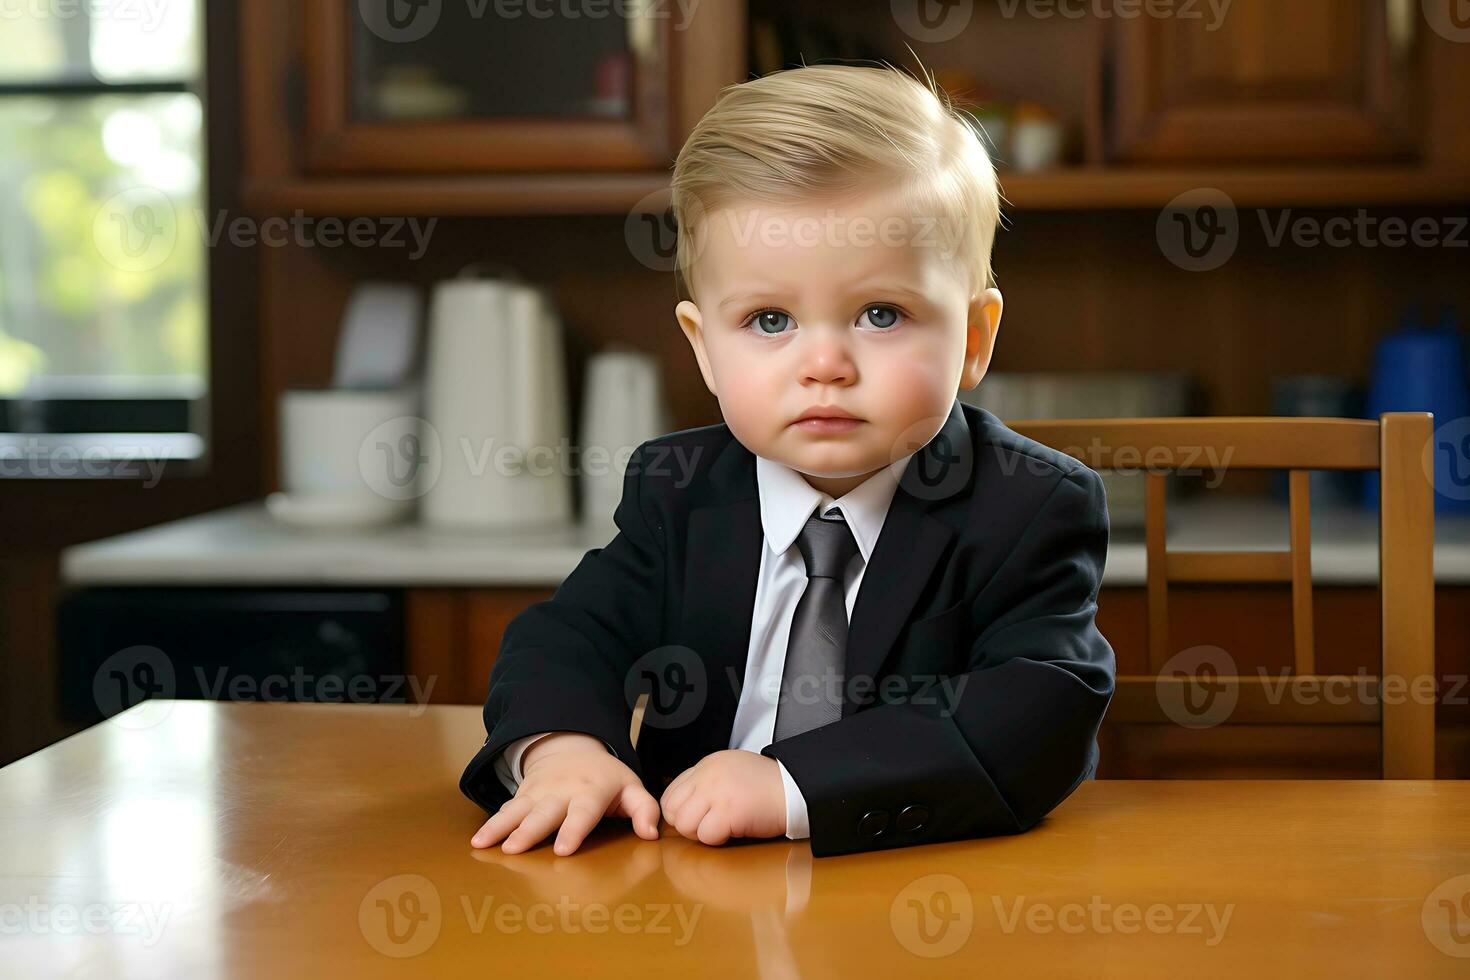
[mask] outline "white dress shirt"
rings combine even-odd
[[[757,455],[756,464],[761,518],[766,548],[762,548],[743,685],[733,724],[729,748],[759,753],[772,739],[789,635],[796,608],[808,582],[804,561],[795,541],[814,509],[826,518],[840,511],[859,548],[846,570],[844,584],[846,611],[850,619],[866,567],[883,526],[900,477],[912,454],[881,470],[837,500],[811,486],[797,470]],[[784,765],[778,762],[785,798],[788,839],[809,838],[809,820],[805,799]],[[509,791],[514,794],[522,777],[520,760],[529,745],[550,732],[523,737],[510,744],[495,761],[495,770]]]

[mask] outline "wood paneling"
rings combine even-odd
[[[488,694],[489,678],[508,622],[532,604],[550,597],[554,590],[541,588],[498,589],[412,589],[406,594],[406,670],[424,690],[432,677],[433,692],[428,700],[437,704],[482,704]]]

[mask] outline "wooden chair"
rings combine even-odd
[[[1434,674],[1433,484],[1425,463],[1434,418],[1428,413],[1386,413],[1378,420],[1255,417],[1049,420],[1007,422],[1014,430],[1077,458],[1095,469],[1137,468],[1147,460],[1145,505],[1147,642],[1150,676],[1120,676],[1110,716],[1113,721],[1162,723],[1171,720],[1162,709],[1168,684],[1196,684],[1195,677],[1158,677],[1169,658],[1168,584],[1172,583],[1291,583],[1294,675],[1329,680],[1315,673],[1308,479],[1310,470],[1377,470],[1382,477],[1379,534],[1382,676],[1410,685]],[[1290,545],[1286,551],[1170,552],[1165,545],[1165,479],[1168,472],[1189,466],[1209,449],[1238,469],[1289,469]],[[1435,705],[1433,697],[1376,697],[1379,678],[1334,677],[1336,685],[1352,684],[1362,696],[1298,703],[1269,693],[1262,677],[1218,677],[1236,698],[1229,720],[1249,724],[1380,724],[1383,778],[1434,778]]]

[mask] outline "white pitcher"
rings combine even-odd
[[[432,524],[504,529],[568,523],[573,519],[568,416],[562,324],[543,291],[509,279],[463,276],[437,284],[432,296],[426,368],[425,453],[435,458],[419,472],[425,476],[420,511],[424,521]]]

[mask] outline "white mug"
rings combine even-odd
[[[339,503],[342,509],[361,513],[365,508],[387,519],[401,516],[411,509],[417,492],[422,420],[418,416],[418,393],[413,388],[374,390],[324,389],[289,389],[281,395],[279,419],[280,483],[287,498],[313,501],[317,510],[331,511],[330,504]]]

